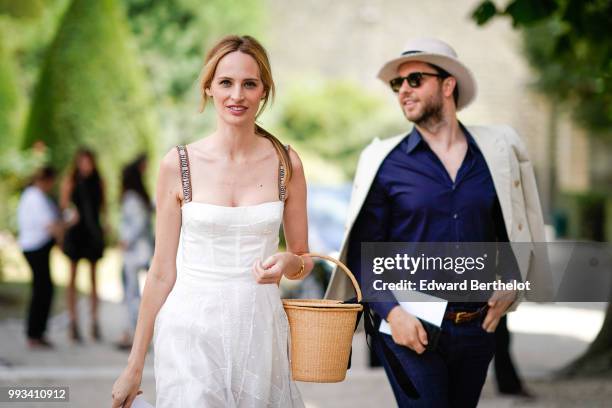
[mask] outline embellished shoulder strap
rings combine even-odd
[[[184,203],[190,202],[192,199],[192,193],[190,172],[190,168],[188,155],[187,151],[186,146],[182,145],[177,145],[176,148],[178,152],[181,175],[182,186]]]
[[[279,200],[283,202],[285,201],[287,197],[286,180],[286,171],[285,167],[279,156]],[[284,149],[289,153],[290,146],[285,144]]]

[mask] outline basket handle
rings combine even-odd
[[[345,264],[338,260],[329,256],[317,253],[305,253],[300,255],[302,256],[314,257],[324,259],[333,263],[337,265],[347,276],[350,280],[353,286],[357,296],[357,301],[360,302],[362,301],[362,293],[358,284],[352,272],[348,268]]]

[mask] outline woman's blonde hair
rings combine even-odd
[[[200,84],[200,89],[202,97],[200,112],[203,111],[210,97],[207,95],[206,90],[210,88],[219,62],[224,57],[230,53],[238,51],[251,56],[256,62],[259,68],[260,76],[264,89],[264,93],[263,101],[256,115],[256,119],[264,109],[269,100],[273,100],[275,92],[275,87],[272,76],[270,64],[267,53],[263,46],[254,38],[247,35],[243,36],[229,35],[219,40],[208,52],[205,59]],[[287,182],[291,178],[292,172],[291,160],[288,151],[284,146],[280,140],[257,124],[255,124],[255,132],[261,136],[270,140],[277,151],[280,160],[285,169]]]

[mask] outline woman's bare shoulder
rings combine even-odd
[[[303,173],[303,165],[301,160],[296,150],[292,147],[288,145],[287,147],[289,155],[291,162],[292,170],[295,172],[299,173]]]
[[[160,176],[179,175],[180,171],[179,158],[177,149],[178,148],[174,147],[165,154],[160,163]]]

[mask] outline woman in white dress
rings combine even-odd
[[[312,269],[312,260],[298,255],[308,252],[306,201],[306,185],[301,162],[295,151],[285,147],[273,136],[255,124],[256,117],[275,92],[266,51],[250,36],[228,36],[217,43],[207,55],[201,82],[203,106],[212,99],[217,115],[217,128],[210,136],[168,152],[162,161],[156,191],[157,213],[155,251],[143,294],[134,341],[127,366],[113,386],[113,407],[130,407],[139,390],[146,352],[154,332],[155,367],[157,407],[303,407],[301,396],[291,377],[289,354],[289,327],[279,294],[278,283],[283,275],[291,279],[302,279]],[[282,222],[288,252],[278,252],[279,229]]]

